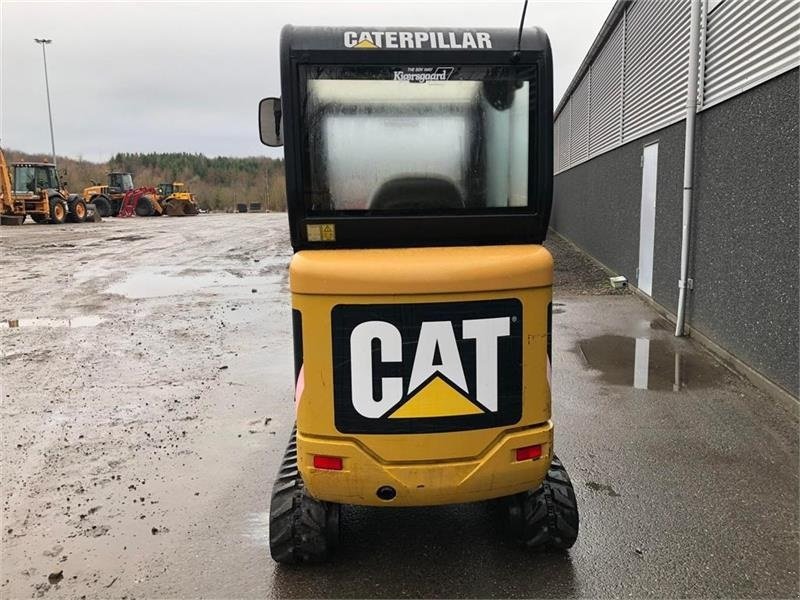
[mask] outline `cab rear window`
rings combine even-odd
[[[400,66],[396,67],[344,66],[303,66],[305,88],[303,124],[305,199],[309,213],[361,213],[371,211],[430,213],[520,208],[528,207],[529,155],[534,136],[530,115],[535,104],[535,69],[508,67]]]

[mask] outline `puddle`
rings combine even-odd
[[[83,327],[92,327],[101,323],[106,319],[96,316],[82,316],[69,319],[40,318],[22,319],[10,319],[0,323],[0,327],[5,328],[36,327],[66,327],[70,328]]]
[[[207,273],[193,273],[189,275],[179,275],[162,272],[143,271],[130,274],[123,280],[112,285],[106,289],[105,293],[120,295],[133,299],[140,299],[172,296],[193,293],[201,293],[222,294],[227,296],[262,293],[271,285],[275,283],[274,278],[259,276],[241,276],[222,271]]]
[[[249,514],[246,518],[246,528],[242,535],[249,539],[254,542],[257,546],[269,547],[269,512],[255,512]]]
[[[626,337],[628,336],[606,335],[579,342],[577,352],[582,355],[589,367],[599,372],[606,383],[631,387],[639,389],[669,391],[678,392],[687,387],[693,389],[712,387],[726,374],[724,367],[714,362],[707,356],[678,346],[685,345],[672,340]]]

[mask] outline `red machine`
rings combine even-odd
[[[148,216],[160,216],[163,212],[162,208],[157,200],[157,191],[151,187],[143,187],[130,190],[126,192],[117,217]]]

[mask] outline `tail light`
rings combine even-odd
[[[341,457],[337,457],[320,455],[313,455],[313,467],[319,469],[341,471],[343,468],[343,462]]]
[[[520,461],[535,460],[542,456],[542,445],[538,444],[524,447],[516,449],[516,461]]]

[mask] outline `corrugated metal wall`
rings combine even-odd
[[[561,172],[600,154],[685,118],[685,99],[691,0],[638,0],[629,4],[587,71],[563,106],[555,121],[555,173]],[[710,3],[704,0],[698,111],[704,109],[800,65],[800,2],[796,0],[723,0]]]
[[[589,157],[597,155],[620,144],[622,140],[622,104],[623,74],[622,47],[625,23],[622,19],[612,33],[590,69],[592,80],[590,115],[591,128],[589,140]]]
[[[800,44],[799,40],[800,4],[797,0],[727,0],[716,7],[707,17],[708,28],[704,78],[701,101],[704,108],[742,92],[795,66],[800,62]]]
[[[570,117],[571,113],[570,108],[570,103],[569,101],[562,112],[562,118],[558,119],[554,125],[554,148],[555,152],[554,163],[554,168],[557,172],[569,168],[570,164],[569,150],[570,148]]]
[[[571,98],[570,104],[571,116],[570,145],[570,163],[573,164],[588,159],[589,137],[589,121],[590,73],[588,73],[577,87]]]
[[[639,0],[628,9],[625,42],[625,71],[624,86],[623,143],[629,141],[681,118],[685,107],[690,12],[691,8],[689,0]]]

